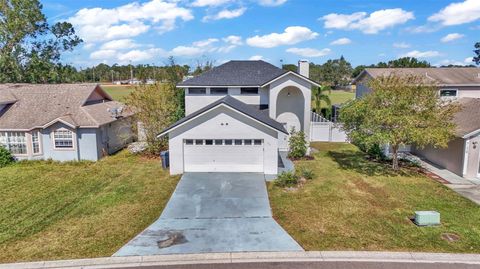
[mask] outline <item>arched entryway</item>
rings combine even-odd
[[[284,125],[288,132],[292,132],[291,131],[293,127],[296,131],[304,131],[305,129],[304,123],[305,113],[305,98],[301,90],[294,86],[286,87],[280,91],[277,97],[276,104],[276,120]],[[284,149],[288,148],[288,137],[284,137],[280,142],[280,148]]]

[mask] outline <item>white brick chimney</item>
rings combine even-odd
[[[309,78],[309,62],[306,60],[300,60],[298,63],[298,67],[297,72],[301,75],[306,77]]]

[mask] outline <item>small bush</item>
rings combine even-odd
[[[307,141],[306,141],[304,132],[300,131],[296,132],[294,128],[291,131],[291,133],[289,141],[290,150],[289,151],[289,156],[290,158],[294,158],[296,159],[305,157],[305,156],[307,152]]]
[[[0,168],[3,167],[4,167],[14,162],[13,156],[11,154],[7,149],[2,146],[0,146]]]
[[[366,144],[358,140],[354,141],[352,141],[353,144],[357,146],[360,150],[366,153],[373,158],[379,160],[384,160],[385,158],[385,154],[384,156],[383,151],[379,144],[369,145]]]
[[[274,183],[276,186],[283,187],[289,187],[297,185],[298,181],[298,177],[292,172],[282,172],[275,181]]]
[[[312,169],[304,168],[303,167],[300,171],[300,173],[301,177],[302,177],[308,180],[312,180],[313,179],[315,175]]]

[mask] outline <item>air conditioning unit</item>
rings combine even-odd
[[[414,223],[419,226],[431,226],[440,225],[440,213],[435,211],[415,211]]]

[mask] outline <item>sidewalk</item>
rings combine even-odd
[[[306,262],[328,265],[337,262],[344,262],[356,268],[364,268],[365,263],[373,264],[377,264],[376,268],[419,268],[423,265],[431,265],[426,268],[434,268],[430,266],[438,268],[445,268],[440,265],[452,265],[448,268],[473,268],[480,265],[480,255],[476,254],[456,254],[434,253],[408,252],[389,252],[335,251],[312,251],[310,252],[260,252],[226,253],[195,254],[117,257],[54,261],[24,263],[4,264],[0,264],[0,269],[18,269],[22,268],[34,269],[57,268],[131,268],[156,267],[172,265],[194,265],[207,264],[214,265],[225,264],[229,265],[238,264],[274,263],[278,265],[287,263],[290,264]],[[247,268],[260,268],[255,266]],[[215,268],[213,265],[207,268]],[[324,267],[319,267],[315,266],[315,268],[326,268]],[[413,265],[421,265],[416,267]]]
[[[446,169],[439,167],[425,160],[419,159],[422,167],[441,178],[443,184],[456,192],[462,196],[480,205],[480,180],[472,180],[461,177],[451,172]]]

